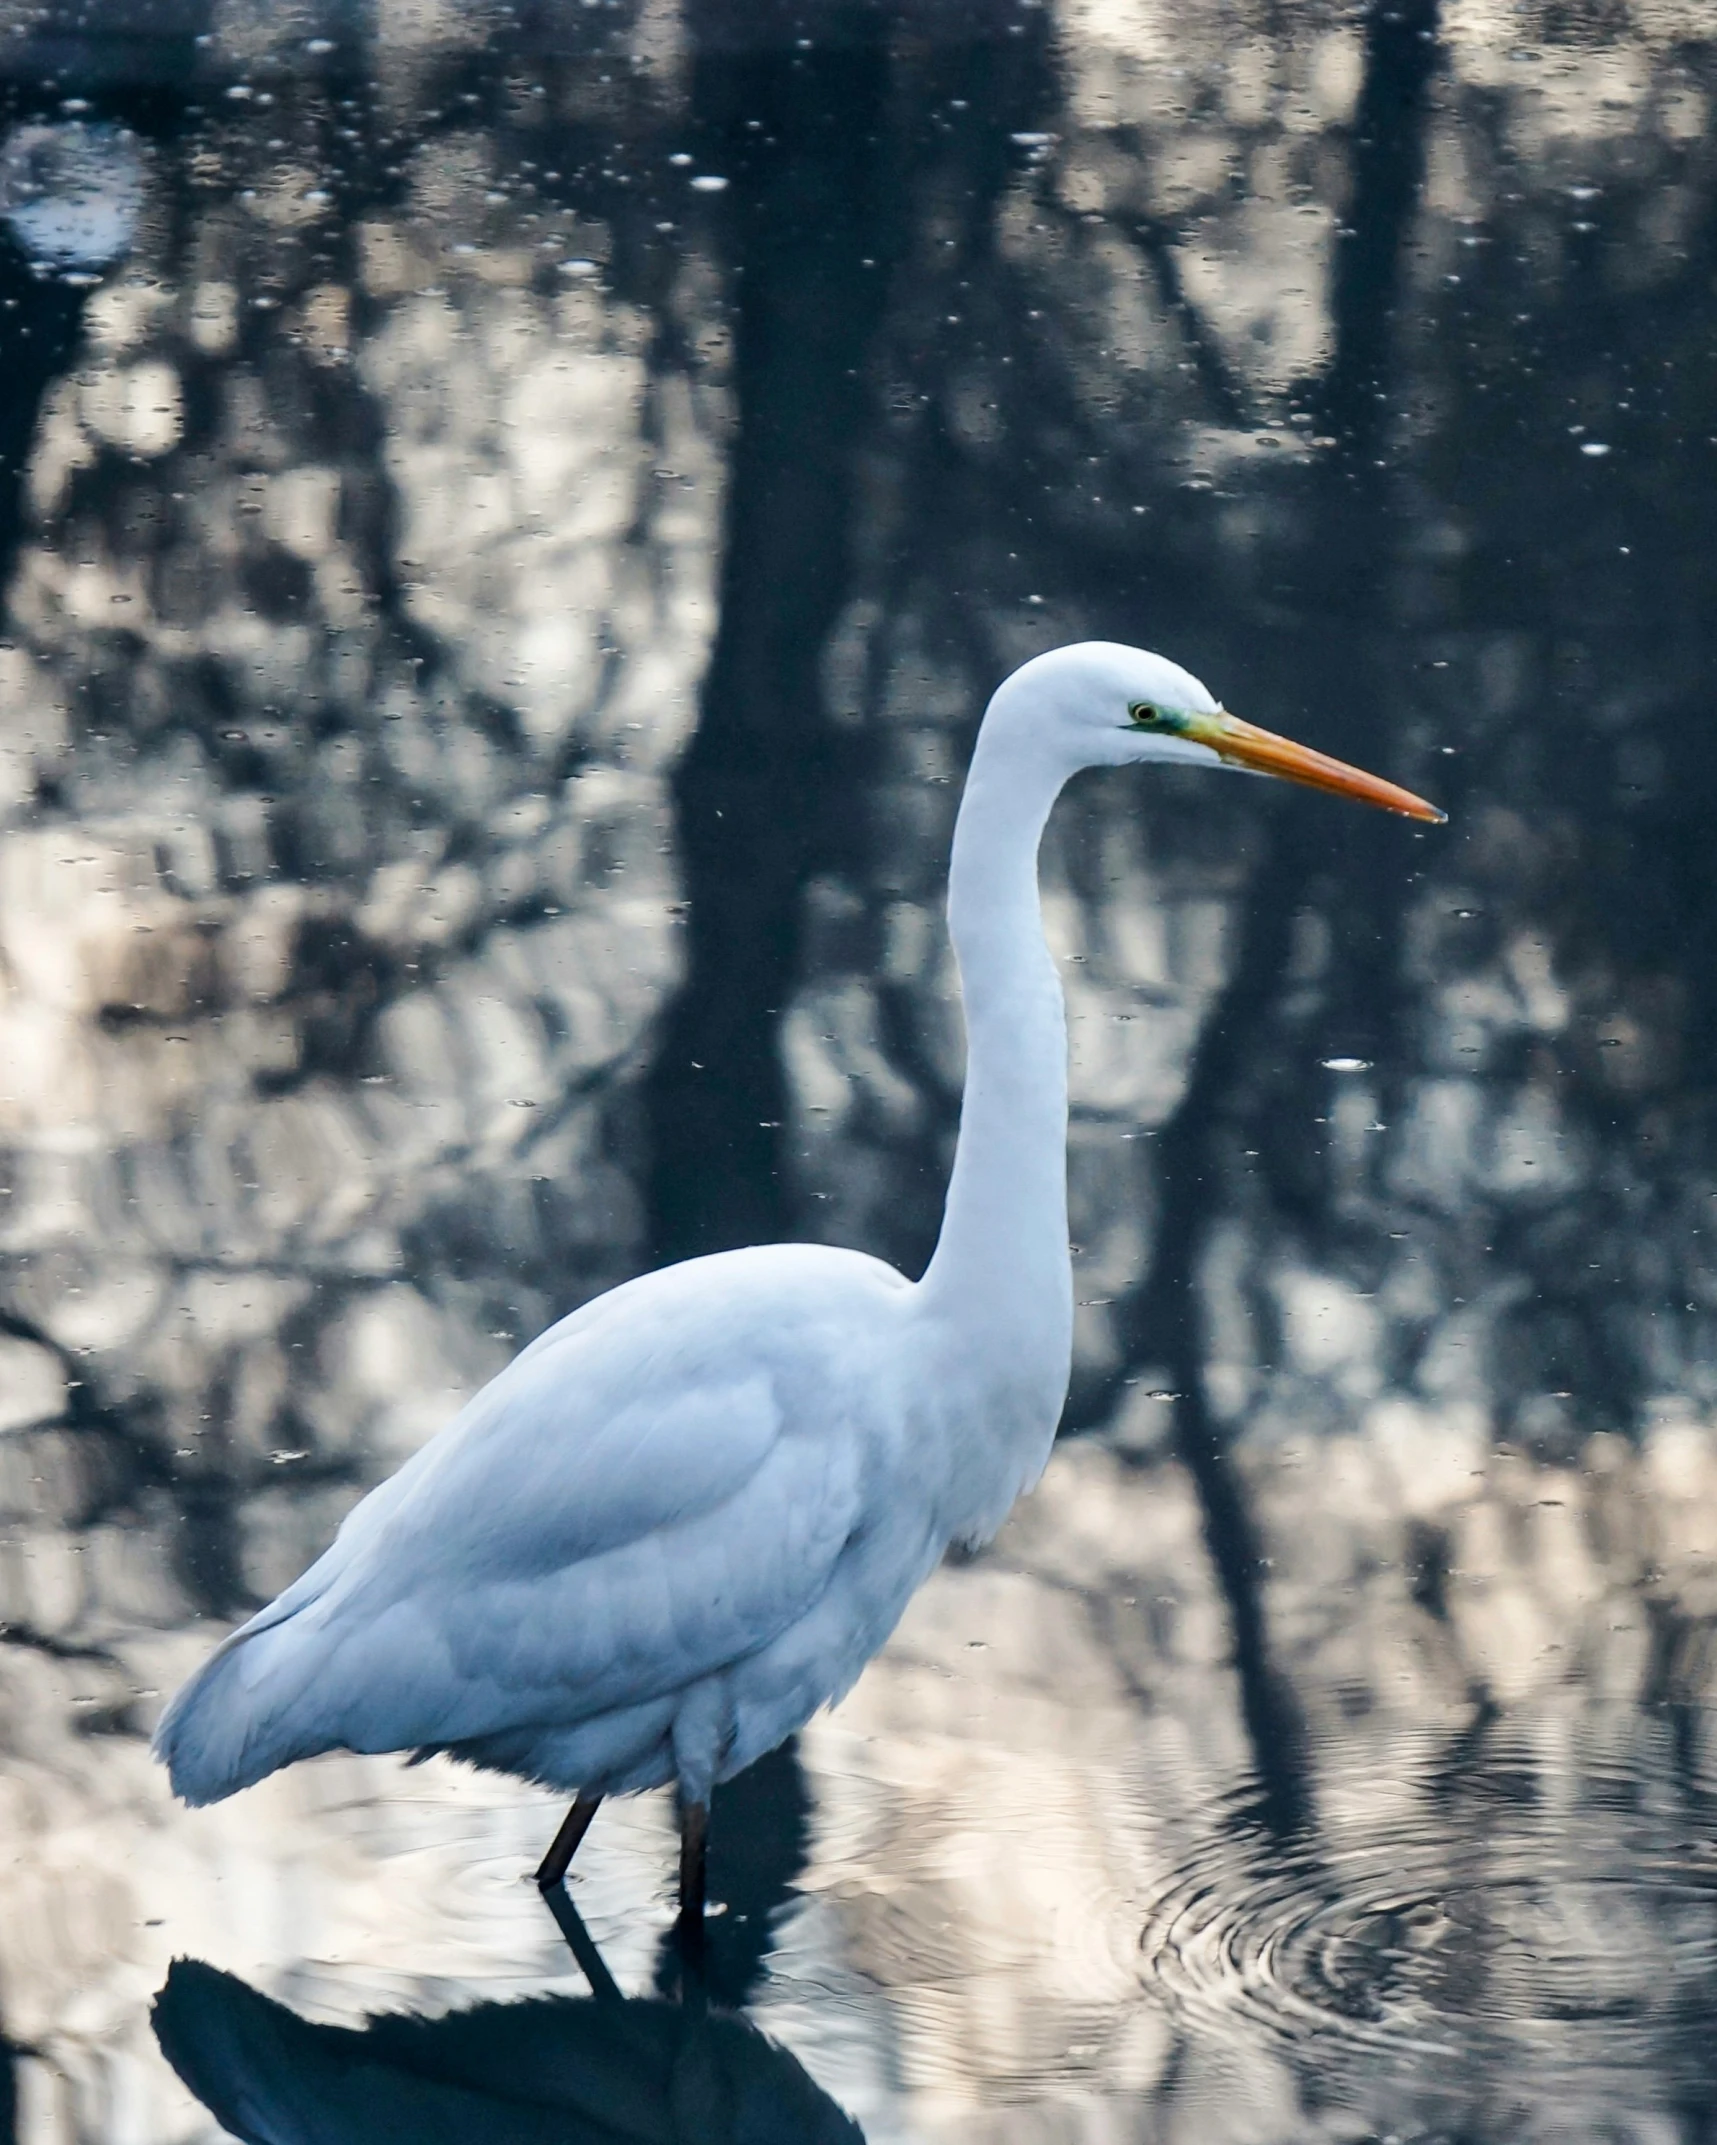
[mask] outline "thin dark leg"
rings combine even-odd
[[[579,1793],[535,1875],[536,1885],[545,1894],[563,1882],[571,1862],[595,1815],[602,1798]]]
[[[709,1815],[708,1803],[687,1801],[680,1806],[681,1851],[677,1932],[681,1956],[689,1975],[701,1975],[704,1957],[706,1879],[706,1861]]]

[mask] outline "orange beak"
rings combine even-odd
[[[1445,823],[1446,813],[1402,787],[1366,773],[1342,761],[1293,742],[1219,710],[1215,714],[1185,717],[1178,733],[1216,752],[1225,763],[1346,797],[1422,822]]]

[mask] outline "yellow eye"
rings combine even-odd
[[[1155,725],[1161,720],[1162,712],[1156,705],[1148,702],[1132,703],[1129,708],[1129,716],[1134,725],[1142,727],[1150,727]]]

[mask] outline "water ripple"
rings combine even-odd
[[[1667,2084],[1710,2077],[1709,2021],[1717,2014],[1717,1818],[1704,1787],[1675,1779],[1654,1737],[1622,1751],[1544,1752],[1523,1733],[1489,1742],[1479,1759],[1452,1769],[1427,1748],[1388,1774],[1375,1766],[1369,1795],[1356,1757],[1325,1762],[1319,1826],[1284,1841],[1260,1822],[1256,1797],[1238,1793],[1217,1809],[1210,1834],[1150,1894],[1140,1944],[1145,1984],[1189,2026],[1241,2028],[1338,2064],[1342,2056],[1420,2071],[1438,2058],[1550,2060],[1583,2071],[1637,2071],[1650,2048]]]

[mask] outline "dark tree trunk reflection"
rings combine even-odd
[[[805,884],[830,858],[840,827],[839,737],[820,678],[820,656],[850,589],[856,461],[870,408],[866,363],[886,291],[888,191],[882,148],[889,65],[882,20],[857,7],[821,17],[813,50],[785,41],[743,46],[728,38],[725,10],[691,18],[703,32],[692,89],[698,153],[730,186],[737,415],[719,587],[720,616],[695,737],[675,777],[675,795],[688,911],[686,980],[665,1018],[647,1091],[653,1257],[663,1261],[782,1236],[791,1218],[780,1165],[786,1091],[779,1049],[779,1018],[796,980]]]
[[[1427,87],[1437,64],[1440,0],[1375,0],[1366,18],[1364,75],[1353,125],[1347,215],[1337,253],[1332,308],[1338,334],[1334,356],[1314,402],[1351,461],[1369,462],[1387,425],[1392,342],[1401,282],[1401,254],[1416,212],[1423,173]]]
[[[1268,854],[1241,907],[1238,957],[1198,1048],[1183,1105],[1157,1142],[1161,1205],[1152,1268],[1128,1315],[1134,1360],[1166,1362],[1175,1394],[1175,1445],[1198,1485],[1210,1552],[1229,1607],[1241,1700],[1269,1823],[1296,1830],[1312,1817],[1307,1738],[1296,1694],[1273,1659],[1263,1597],[1266,1553],[1206,1385],[1208,1347],[1200,1277],[1213,1223],[1229,1209],[1241,1132],[1248,1124],[1279,1196],[1292,1204],[1309,1111],[1294,1110],[1271,1141],[1261,1069],[1297,1052],[1303,1079],[1315,1061],[1304,1037],[1281,1032],[1281,993],[1299,911],[1315,878],[1327,874],[1340,888],[1327,906],[1350,921],[1344,1012],[1343,1050],[1362,1044],[1382,1058],[1381,1036],[1358,1029],[1393,1027],[1395,926],[1406,881],[1399,827],[1356,814],[1333,855],[1325,828],[1305,812],[1277,813]],[[1334,353],[1313,400],[1340,450],[1318,467],[1301,614],[1313,631],[1298,643],[1260,650],[1301,683],[1292,699],[1314,710],[1318,743],[1361,760],[1384,683],[1368,654],[1394,541],[1389,491],[1373,465],[1388,410],[1389,353],[1403,250],[1418,206],[1426,84],[1436,59],[1437,0],[1405,8],[1374,11],[1367,28],[1365,72],[1355,121],[1347,241],[1339,252],[1333,297]]]
[[[10,235],[0,234],[0,360],[6,387],[0,398],[0,590],[10,584],[21,539],[27,466],[46,395],[72,360],[90,290],[31,267]]]

